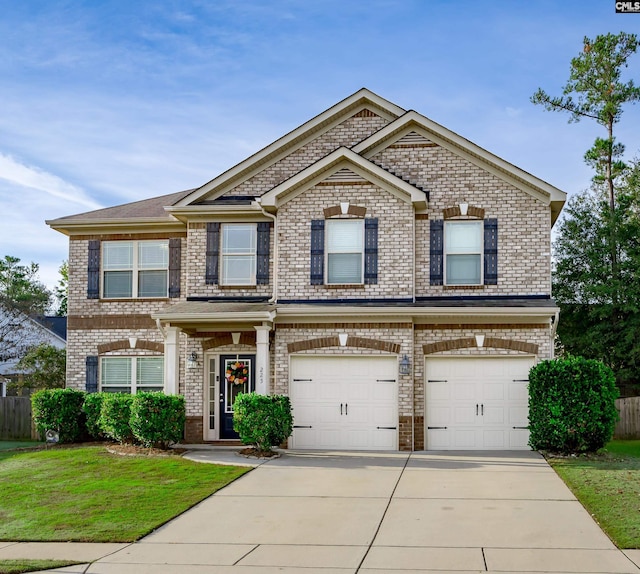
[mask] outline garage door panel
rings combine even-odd
[[[513,429],[528,426],[528,373],[535,360],[530,357],[503,357],[439,357],[427,358],[425,368],[426,390],[426,444],[428,449],[528,449],[528,429]],[[447,430],[429,428],[447,426]],[[447,381],[433,383],[429,380]]]
[[[394,450],[398,448],[397,439],[398,404],[397,395],[397,357],[382,356],[364,357],[299,356],[291,358],[291,395],[296,427],[310,425],[311,429],[295,428],[291,441],[293,448]],[[391,427],[382,432],[376,427]],[[299,381],[306,378],[313,379],[309,382]]]

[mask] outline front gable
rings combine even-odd
[[[355,93],[271,144],[219,176],[200,187],[176,204],[178,208],[199,203],[203,201],[211,201],[224,195],[241,196],[259,196],[268,190],[340,146],[350,147],[374,133],[406,112],[406,111],[364,88]]]
[[[551,209],[552,223],[556,221],[567,195],[557,188],[513,165],[415,111],[410,111],[353,147],[353,151],[376,163],[388,168],[389,158],[385,158],[384,152],[390,149],[403,150],[406,156],[414,155],[420,157],[425,163],[429,163],[429,156],[433,157],[432,163],[443,164],[435,166],[441,171],[447,165],[438,156],[438,150],[444,150],[488,173],[505,183],[510,187],[519,189]],[[429,185],[428,170],[421,169],[407,156],[406,167],[401,165],[393,166],[397,169],[406,169],[406,176],[416,178],[424,187]],[[450,177],[447,172],[443,177]]]

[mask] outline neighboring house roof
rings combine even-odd
[[[24,330],[21,329],[19,334],[21,346],[26,347],[34,346],[42,344],[48,344],[61,349],[66,347],[66,317],[48,317],[32,318],[25,315],[23,321],[23,326]],[[17,372],[15,367],[18,362],[18,358],[0,362],[0,375],[9,375]],[[53,319],[48,327],[45,323],[51,319]],[[64,328],[60,325],[64,321]],[[64,331],[65,336],[63,336],[61,331]]]
[[[38,323],[53,333],[66,342],[67,334],[67,316],[38,316],[33,318]]]

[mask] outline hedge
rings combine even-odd
[[[47,430],[53,430],[59,433],[59,442],[64,443],[76,442],[84,438],[86,430],[85,422],[86,418],[82,408],[86,393],[73,389],[46,389],[38,391],[31,396],[33,419],[39,434],[44,440],[44,435]]]
[[[157,392],[140,392],[134,396],[131,408],[130,426],[134,436],[146,447],[168,448],[170,444],[179,442],[183,437],[186,416],[184,396],[168,395]]]
[[[254,393],[239,394],[234,403],[234,410],[233,421],[234,429],[240,436],[241,441],[245,444],[254,444],[259,451],[270,451],[272,446],[281,444],[291,435],[293,428],[293,419],[289,397],[282,395],[271,395],[267,396]]]

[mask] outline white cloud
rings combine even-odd
[[[81,189],[63,180],[57,176],[35,167],[23,164],[11,156],[0,153],[0,178],[12,184],[42,191],[56,198],[80,205],[85,208],[97,209],[102,206],[93,200]]]

